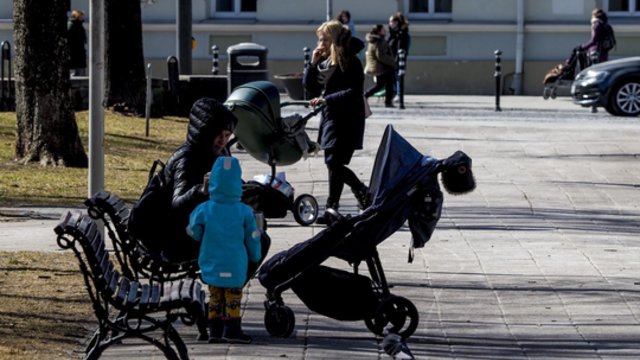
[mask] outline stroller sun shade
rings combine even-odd
[[[424,156],[403,138],[400,134],[395,131],[391,125],[387,125],[376,155],[370,181],[370,191],[372,202],[374,206],[378,204],[387,196],[389,191],[398,185],[422,160]]]
[[[255,81],[236,87],[225,102],[225,104],[238,120],[234,133],[239,142],[252,157],[266,164],[272,165],[289,165],[299,161],[303,154],[295,138],[288,135],[281,118],[280,97],[277,87],[273,83],[266,81]]]

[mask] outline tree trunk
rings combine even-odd
[[[24,163],[37,161],[44,165],[79,167],[88,167],[88,160],[79,136],[70,94],[70,82],[68,65],[69,53],[66,35],[68,0],[14,0],[13,9],[14,19],[16,98],[17,131],[16,150],[16,159]]]
[[[105,105],[121,112],[132,112],[137,115],[144,115],[146,95],[146,78],[142,42],[141,1],[121,0],[105,0],[105,66],[106,70],[105,79]]]

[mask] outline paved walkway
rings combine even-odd
[[[472,157],[478,188],[471,194],[456,197],[445,195],[444,214],[430,242],[417,253],[414,263],[406,263],[410,233],[404,228],[378,246],[387,278],[394,286],[392,291],[411,300],[420,311],[420,325],[408,343],[417,359],[640,359],[640,119],[616,118],[575,106],[566,98],[545,101],[540,97],[502,97],[502,112],[495,112],[493,97],[407,96],[407,110],[386,109],[372,99],[373,116],[367,120],[366,148],[355,155],[351,166],[367,181],[384,127],[389,123],[416,148],[435,157],[444,158],[460,148]],[[309,311],[291,291],[285,292],[284,300],[296,314],[296,329],[289,339],[270,338],[263,326],[264,291],[255,279],[247,289],[243,317],[244,329],[254,337],[254,344],[241,346],[196,343],[194,328],[178,327],[188,345],[192,359],[365,359],[390,358],[380,349],[380,341],[370,333],[362,322],[340,322]],[[52,230],[59,209],[10,209],[16,217],[3,217],[0,249],[56,249]],[[323,203],[327,193],[326,175],[321,156],[283,168],[297,193],[310,192]],[[272,254],[316,234],[322,227],[299,227],[291,217],[269,220],[269,232],[273,240]],[[163,358],[149,347],[128,343],[111,348],[104,359]],[[267,167],[239,152],[246,178],[268,171]],[[345,191],[342,210],[355,213],[355,200]],[[342,262],[330,259],[331,266],[346,268]],[[308,126],[317,127],[316,118]]]

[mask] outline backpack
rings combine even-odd
[[[616,46],[616,40],[614,31],[611,25],[607,23],[606,25],[605,23],[605,30],[600,46],[601,46],[601,50],[606,51],[608,52]]]
[[[149,172],[148,182],[140,198],[133,206],[130,212],[128,224],[128,228],[131,238],[139,242],[151,252],[159,252],[165,249],[164,241],[166,241],[167,231],[165,224],[169,222],[170,200],[170,189],[168,188],[164,173],[165,164],[159,160],[155,160]]]

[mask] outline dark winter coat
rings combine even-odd
[[[166,252],[175,260],[192,260],[197,258],[198,252],[198,243],[194,242],[186,231],[191,212],[201,203],[209,199],[208,195],[200,191],[204,175],[210,171],[215,161],[219,155],[229,155],[226,151],[217,155],[212,153],[212,146],[214,138],[224,130],[233,130],[237,121],[234,115],[223,105],[211,98],[203,98],[194,103],[190,115],[186,142],[179,147],[170,157],[166,164],[164,174],[168,188],[172,189],[171,200],[170,218],[173,221],[169,225],[173,240]]]
[[[603,41],[606,34],[607,18],[596,18],[592,20],[591,33],[591,38],[589,42],[582,45],[582,48],[586,50],[591,60],[598,63],[603,62],[608,60],[608,51],[604,51],[601,45]]]
[[[335,71],[323,86],[319,81],[318,76],[319,72],[317,66],[307,65],[304,71],[303,84],[312,97],[323,96],[327,105],[322,111],[318,141],[323,149],[338,149],[351,150],[362,149],[365,123],[363,90],[364,74],[362,64],[356,56],[364,47],[364,43],[356,38],[351,38],[349,48],[349,55],[348,64],[344,72],[337,64]]]
[[[69,20],[67,27],[68,31],[67,35],[68,39],[70,54],[70,69],[86,68],[87,66],[85,45],[87,41],[86,34],[82,21],[78,19]]]
[[[402,28],[399,27],[395,28],[389,28],[389,37],[388,42],[392,52],[397,59],[399,49],[403,49],[405,52],[405,56],[407,56],[409,51],[410,45],[410,37],[408,28]]]

